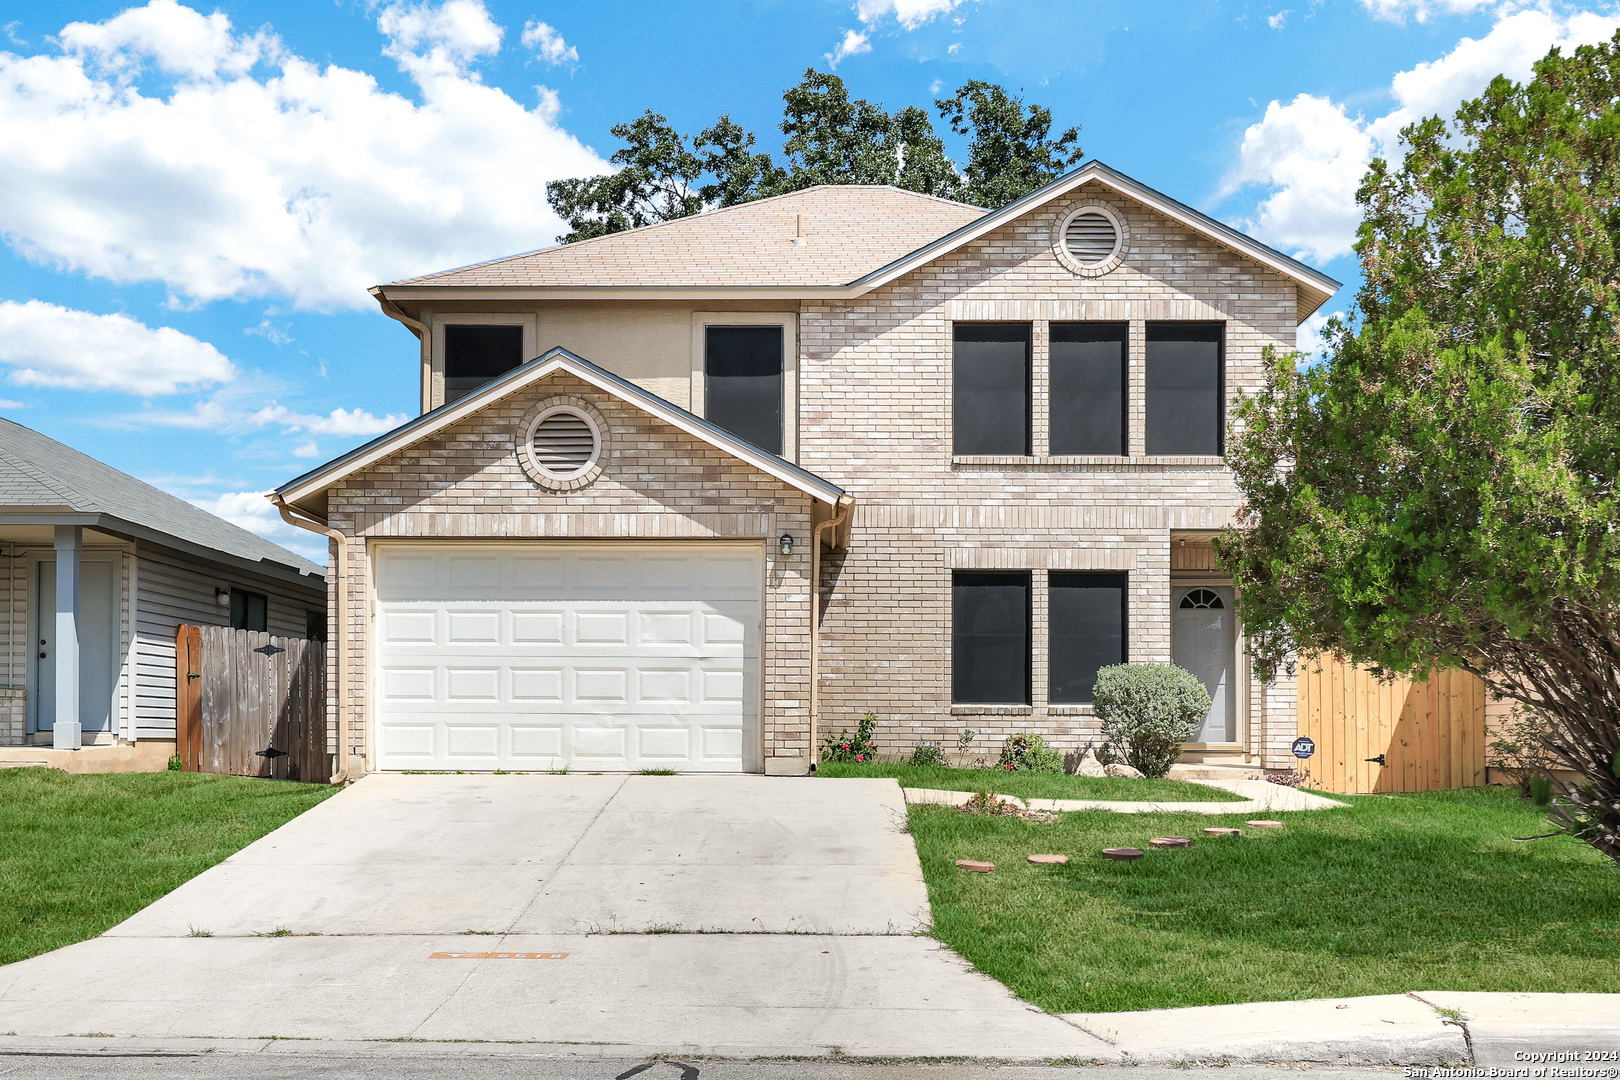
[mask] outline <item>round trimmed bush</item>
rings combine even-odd
[[[1101,668],[1094,687],[1094,711],[1101,722],[1106,751],[1116,760],[1122,759],[1147,777],[1162,778],[1179,758],[1184,743],[1194,735],[1211,706],[1211,700],[1203,685],[1194,674],[1173,664],[1123,664]]]

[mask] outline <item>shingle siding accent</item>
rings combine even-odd
[[[806,758],[809,750],[809,564],[811,497],[572,376],[560,373],[501,400],[416,445],[345,480],[329,492],[329,523],[349,536],[348,625],[352,671],[367,672],[371,559],[367,541],[411,539],[704,539],[759,542],[765,549],[765,574],[761,724],[765,757]],[[561,393],[588,400],[612,431],[611,447],[600,478],[581,490],[561,494],[536,486],[518,461],[514,433],[535,402]],[[369,678],[355,677],[346,695],[351,718],[366,717]],[[370,755],[370,723],[351,721],[352,745]],[[798,542],[794,556],[782,557],[772,541],[787,532]]]
[[[1293,347],[1297,298],[1294,283],[1122,197],[1102,199],[1129,224],[1129,245],[1118,270],[1087,279],[1071,273],[1054,254],[1055,229],[1075,204],[1099,200],[1092,192],[1060,200],[854,302],[806,302],[800,309],[800,465],[846,487],[857,500],[849,550],[828,558],[823,589],[821,725],[834,731],[868,711],[878,713],[880,746],[898,753],[925,739],[951,745],[964,726],[977,731],[973,753],[993,758],[1001,737],[1014,730],[1037,730],[1063,749],[1079,749],[1098,736],[1090,707],[1045,705],[1046,572],[1053,569],[1126,570],[1129,577],[1130,660],[1163,662],[1171,658],[1171,538],[1176,531],[1212,531],[1231,523],[1240,501],[1230,472],[1218,458],[1147,458],[1145,451],[1145,324],[1150,321],[1217,320],[1226,323],[1226,381],[1230,419],[1237,395],[1263,382],[1262,349]],[[1034,451],[1045,450],[1048,322],[1089,320],[1130,322],[1128,458],[953,459],[951,453],[952,321],[1028,321],[1035,324]],[[950,700],[950,575],[952,568],[1030,569],[1033,577],[1032,707],[953,706]],[[1284,677],[1265,689],[1251,680],[1245,728],[1250,764],[1284,768],[1294,728],[1293,681]]]

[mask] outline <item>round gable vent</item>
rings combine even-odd
[[[560,406],[545,411],[535,422],[529,440],[529,449],[533,463],[540,472],[555,480],[571,480],[583,476],[595,463],[600,451],[600,433],[594,421],[583,412],[568,407]]]
[[[1069,254],[1082,266],[1097,267],[1108,261],[1117,251],[1119,244],[1119,232],[1113,220],[1097,209],[1087,209],[1077,214],[1069,220],[1064,231],[1064,245]]]

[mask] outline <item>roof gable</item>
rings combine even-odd
[[[735,437],[703,419],[561,347],[554,347],[542,356],[523,365],[466,396],[423,415],[276,489],[271,498],[293,504],[312,501],[338,482],[441,431],[504,398],[559,372],[566,372],[627,403],[825,503],[835,505],[845,492],[839,487],[779,457]]]

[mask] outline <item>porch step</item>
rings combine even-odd
[[[1168,775],[1170,779],[1185,780],[1239,780],[1264,779],[1266,770],[1257,765],[1247,765],[1204,763],[1178,763],[1170,768]]]

